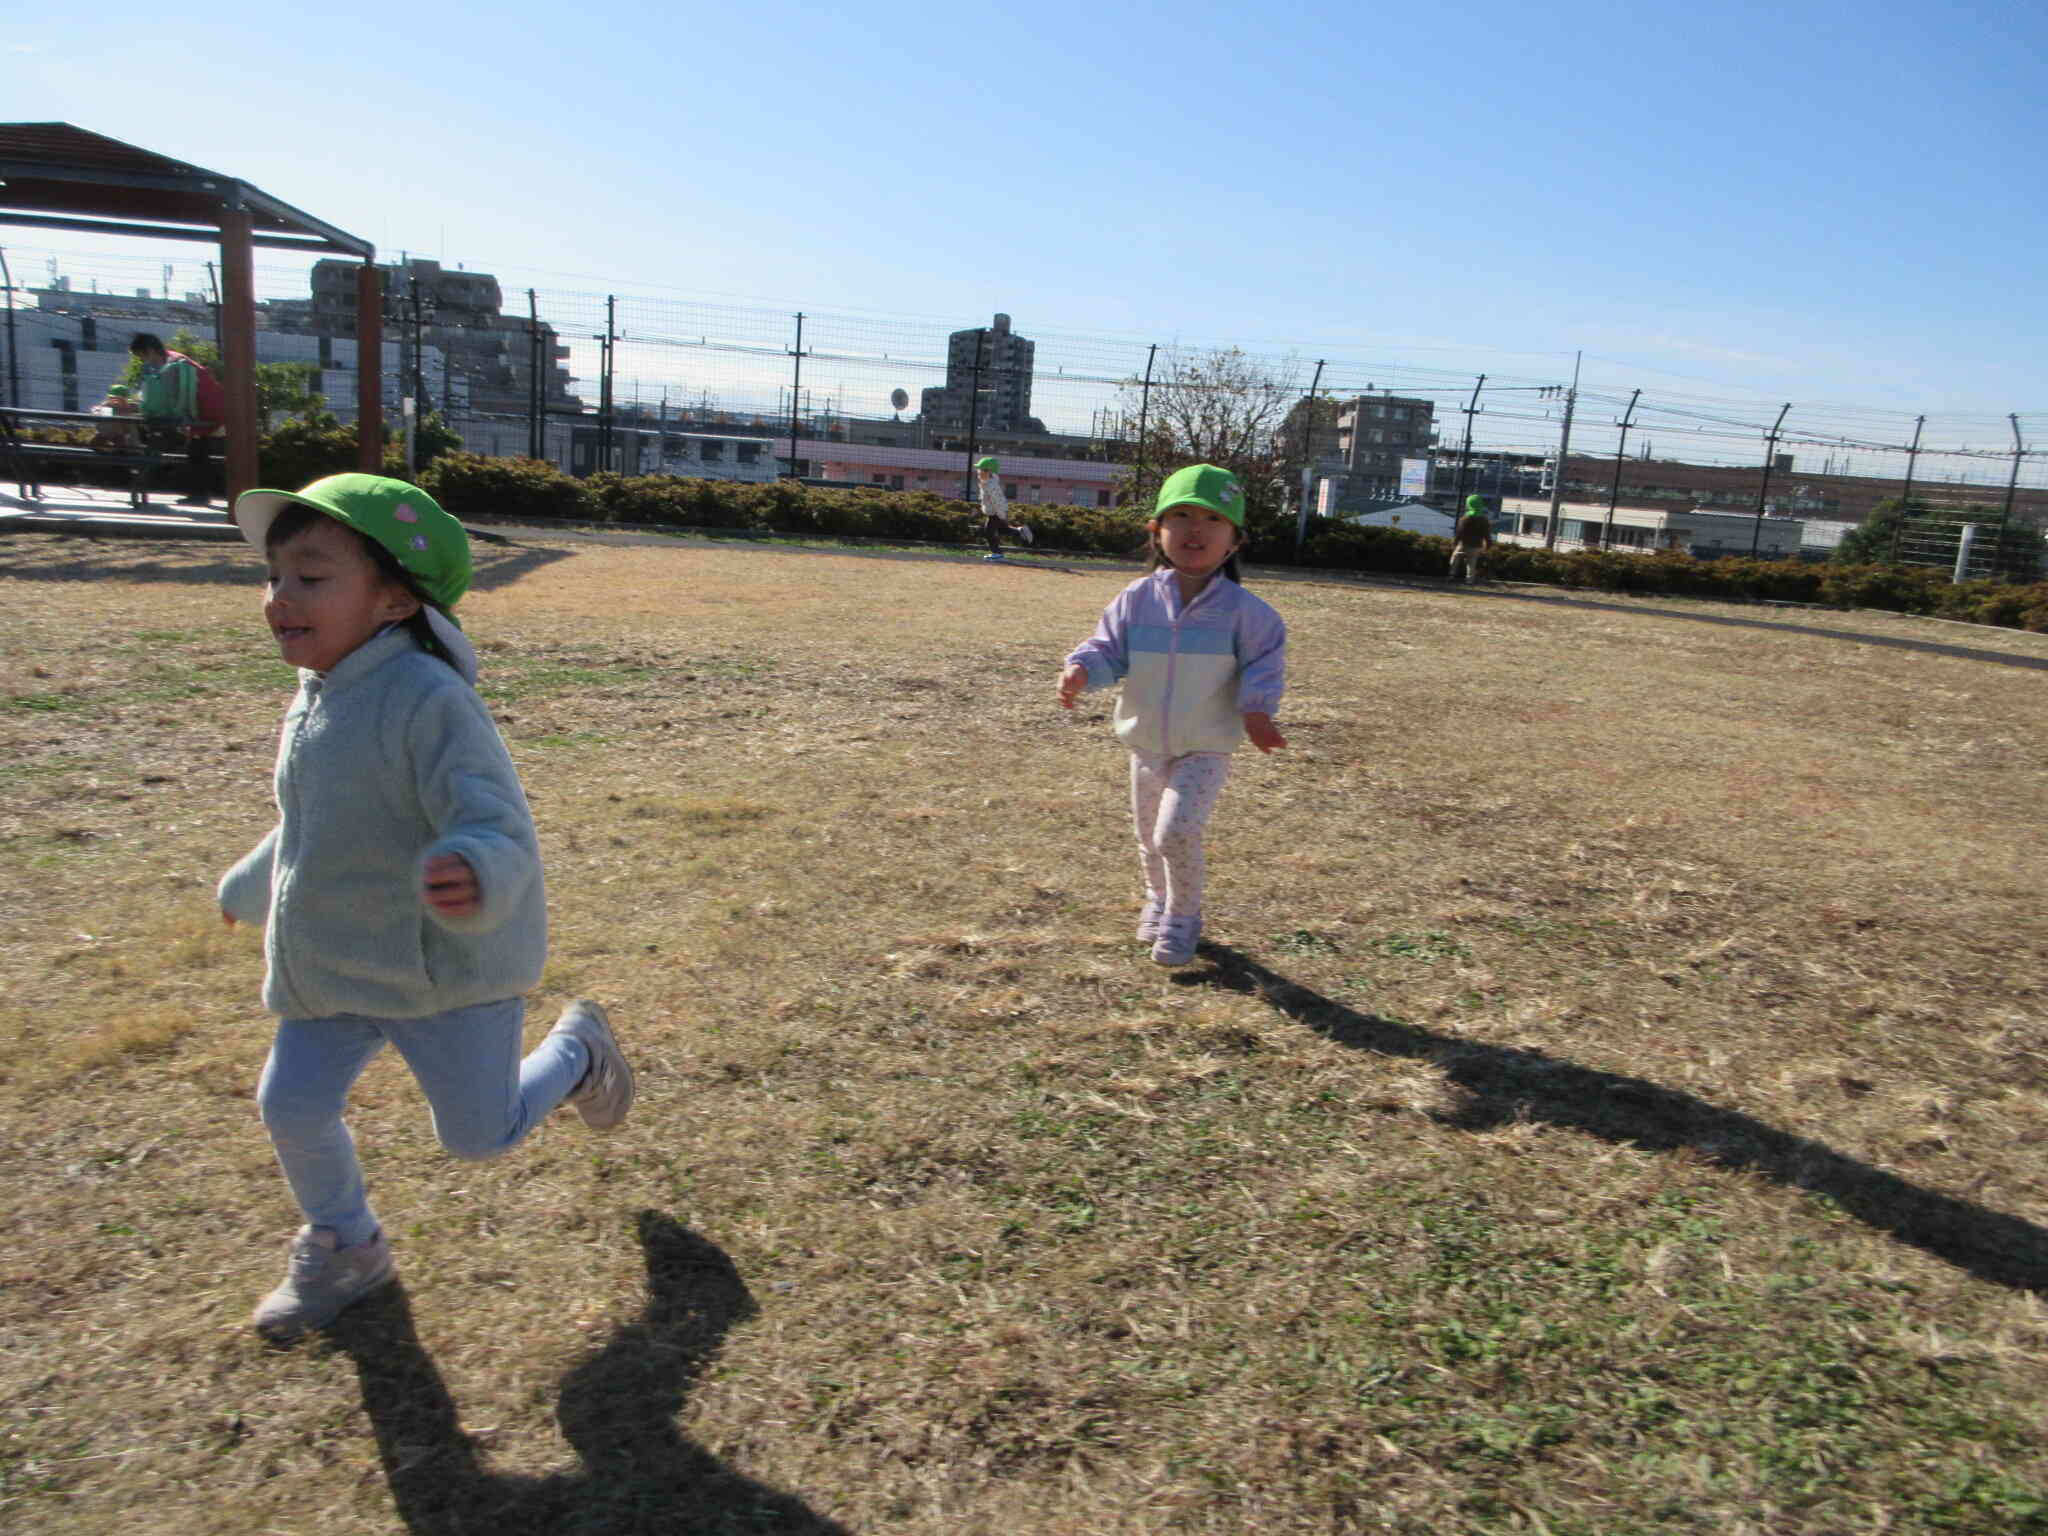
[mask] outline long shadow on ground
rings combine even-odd
[[[244,588],[255,594],[262,586],[265,574],[259,556],[245,544],[237,542],[229,554],[203,560],[166,558],[124,547],[133,541],[118,536],[87,539],[92,551],[71,559],[51,560],[40,549],[19,551],[0,542],[0,579],[42,582],[93,582],[110,580],[191,585],[223,585]],[[492,547],[475,549],[472,591],[487,591],[509,586],[533,572],[574,556],[567,550],[514,547],[502,536],[488,535]]]
[[[558,1421],[582,1463],[581,1472],[536,1478],[492,1474],[462,1429],[456,1404],[416,1334],[402,1284],[345,1312],[327,1335],[355,1364],[383,1466],[403,1527],[417,1536],[605,1536],[848,1536],[845,1528],[811,1510],[802,1500],[745,1477],[681,1435],[674,1423],[684,1400],[732,1326],[752,1315],[754,1304],[736,1268],[719,1248],[664,1216],[644,1211],[636,1223],[648,1272],[649,1299],[641,1319],[617,1331],[601,1351],[563,1378]]]
[[[1470,1097],[1443,1122],[1477,1132],[1521,1119],[1582,1131],[1610,1142],[1660,1151],[1688,1149],[1706,1161],[1825,1195],[1855,1217],[1986,1281],[2022,1290],[2048,1291],[2048,1231],[2019,1218],[1923,1188],[1807,1139],[1650,1081],[1584,1067],[1529,1050],[1457,1040],[1348,1007],[1271,970],[1228,946],[1204,943],[1202,953],[1216,962],[1214,971],[1185,971],[1177,978],[1187,985],[1212,985],[1260,997],[1279,1012],[1340,1045],[1372,1053],[1427,1060]]]

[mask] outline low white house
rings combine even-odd
[[[1567,550],[1609,547],[1618,552],[1651,552],[1673,548],[1704,559],[1754,555],[1764,559],[1798,559],[1805,536],[1805,520],[1702,509],[1668,509],[1619,506],[1613,512],[1612,539],[1606,537],[1608,510],[1605,504],[1566,501],[1560,505],[1557,548]],[[1542,546],[1550,516],[1548,499],[1503,498],[1501,515],[1495,517],[1497,536],[1503,543]]]
[[[1451,536],[1456,520],[1449,514],[1416,501],[1394,503],[1346,515],[1341,513],[1338,520],[1357,526],[1392,527],[1415,533],[1445,537]]]

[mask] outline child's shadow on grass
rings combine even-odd
[[[1614,1143],[1662,1151],[1686,1150],[1722,1167],[1753,1172],[1789,1187],[1823,1194],[1856,1218],[1994,1284],[2034,1291],[2048,1290],[2048,1231],[2017,1217],[1921,1187],[1803,1137],[1650,1081],[1584,1067],[1530,1050],[1457,1040],[1345,1006],[1269,969],[1226,945],[1204,944],[1201,951],[1217,965],[1213,971],[1186,971],[1176,978],[1188,985],[1213,985],[1258,996],[1281,1013],[1341,1045],[1374,1053],[1427,1060],[1468,1095],[1456,1110],[1440,1117],[1444,1123],[1476,1132],[1521,1119],[1582,1131]]]
[[[392,1498],[406,1529],[418,1536],[573,1536],[712,1536],[716,1533],[785,1533],[789,1536],[847,1536],[845,1528],[811,1510],[802,1500],[753,1481],[681,1435],[674,1421],[689,1391],[715,1355],[725,1332],[755,1311],[744,1282],[722,1250],[663,1215],[643,1211],[636,1224],[648,1272],[649,1301],[640,1320],[616,1331],[601,1351],[563,1378],[558,1422],[582,1462],[580,1471],[537,1478],[493,1473],[483,1466],[441,1376],[417,1337],[402,1284],[344,1312],[327,1336],[354,1361]]]

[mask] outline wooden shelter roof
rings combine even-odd
[[[346,233],[243,181],[65,123],[0,123],[0,223],[154,238],[217,241],[223,211],[247,212],[255,245],[341,254],[374,260],[374,244]]]

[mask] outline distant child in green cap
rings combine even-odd
[[[1059,703],[1069,709],[1082,692],[1123,682],[1112,727],[1131,752],[1131,797],[1146,893],[1136,933],[1160,965],[1183,966],[1194,958],[1201,929],[1206,870],[1202,838],[1237,744],[1245,738],[1268,754],[1287,745],[1272,719],[1285,689],[1286,625],[1274,608],[1239,586],[1236,555],[1243,542],[1244,498],[1237,476],[1217,466],[1197,463],[1176,471],[1162,484],[1149,530],[1152,573],[1130,584],[1108,605],[1092,637],[1068,656],[1058,684]]]
[[[1007,532],[1028,546],[1034,540],[1029,526],[1009,520],[1007,500],[999,476],[999,460],[984,456],[975,463],[979,500],[985,519],[983,531],[990,548],[990,554],[984,557],[985,562],[1005,562],[1002,546],[1002,536]]]
[[[279,822],[219,883],[224,919],[265,924],[265,1004],[281,1019],[256,1100],[305,1224],[290,1243],[288,1275],[254,1310],[255,1327],[276,1338],[319,1327],[396,1275],[390,1246],[371,1207],[343,1110],[351,1084],[386,1043],[396,1047],[427,1095],[440,1142],[459,1159],[490,1159],[519,1143],[565,1098],[598,1130],[618,1125],[633,1101],[633,1075],[597,1003],[576,1002],[522,1061],[523,993],[538,983],[546,956],[546,895],[535,828],[513,764],[475,687],[476,656],[451,613],[471,582],[469,545],[463,527],[415,485],[368,474],[337,474],[293,492],[254,490],[237,498],[234,519],[268,565],[264,614],[282,658],[299,668],[299,691],[284,720],[275,777]]]
[[[1467,497],[1465,513],[1455,526],[1452,551],[1449,558],[1448,577],[1453,584],[1463,580],[1468,584],[1476,584],[1483,580],[1485,553],[1494,546],[1493,528],[1484,497],[1475,493]]]

